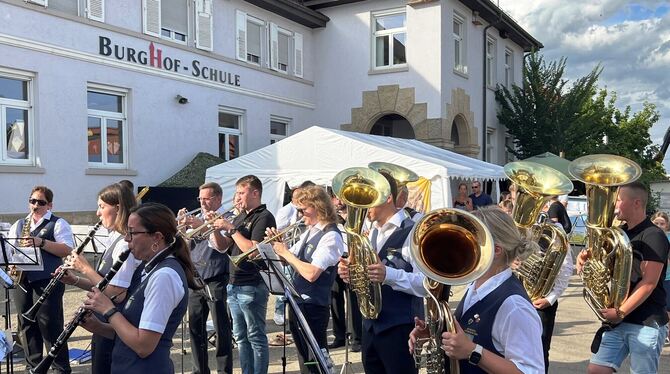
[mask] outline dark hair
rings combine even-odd
[[[303,182],[296,188],[302,188],[314,186],[316,185],[315,183],[309,180],[307,180]]]
[[[121,186],[126,188],[131,191],[130,192],[134,194],[134,184],[130,180],[124,179],[118,182]]]
[[[177,221],[173,212],[165,205],[158,203],[144,203],[131,209],[130,213],[134,214],[138,217],[141,224],[146,230],[153,233],[158,232],[162,233],[165,241],[170,244],[173,240],[172,249],[176,258],[184,270],[189,288],[194,289],[198,289],[202,287],[196,284],[194,280],[196,273],[194,266],[191,260],[189,246],[180,235],[177,235]]]
[[[199,190],[207,189],[211,189],[215,196],[222,196],[223,192],[221,187],[218,183],[212,182],[207,182],[209,183],[202,184],[199,188]]]
[[[117,206],[118,210],[113,229],[118,232],[125,235],[127,228],[128,219],[131,209],[136,205],[136,201],[131,191],[120,183],[116,183],[103,188],[98,194],[98,198],[109,205]]]
[[[262,195],[262,183],[259,178],[254,175],[248,175],[242,177],[238,179],[235,185],[238,186],[247,186],[251,187],[251,188],[259,191],[259,195]]]
[[[396,181],[391,175],[383,171],[379,173],[386,178],[390,186],[390,189],[392,198],[392,202],[395,204],[398,194],[398,189]]]
[[[53,201],[53,193],[48,187],[44,186],[34,186],[32,190],[30,196],[31,194],[31,197],[34,192],[40,192],[44,194],[46,199],[49,204]]]
[[[635,196],[641,200],[643,208],[646,208],[649,193],[646,185],[639,181],[635,181],[621,186],[621,188],[626,188],[631,190]]]

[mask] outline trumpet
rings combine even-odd
[[[177,216],[177,222],[190,216],[193,216],[199,213],[202,209],[200,206],[199,208],[189,211],[183,214]],[[177,229],[179,231],[181,231],[187,228],[187,224],[178,224]]]
[[[194,239],[199,240],[203,240],[212,233],[216,230],[212,225],[217,220],[221,218],[225,218],[231,222],[236,216],[235,209],[236,209],[235,205],[228,210],[222,213],[216,213],[212,218],[208,219],[201,225],[195,228],[182,236],[187,241]]]
[[[297,235],[300,235],[301,231],[299,228],[304,222],[304,218],[300,218],[299,220],[283,229],[283,230],[272,236],[264,239],[263,241],[257,244],[249,250],[238,255],[230,256],[231,262],[237,267],[250,256],[258,251],[258,245],[271,243],[280,239],[288,241]],[[288,237],[284,238],[285,234]]]

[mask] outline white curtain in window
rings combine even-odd
[[[153,36],[160,37],[161,33],[161,0],[143,0],[143,29],[144,33]]]

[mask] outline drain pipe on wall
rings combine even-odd
[[[482,134],[481,138],[482,142],[482,161],[486,162],[486,150],[487,120],[487,86],[486,71],[487,55],[486,51],[487,45],[487,30],[490,28],[495,26],[501,22],[501,17],[498,20],[486,26],[483,31],[483,45],[482,49],[483,55],[482,59],[483,63],[482,76],[483,80],[482,85],[482,106],[483,110],[482,115]]]

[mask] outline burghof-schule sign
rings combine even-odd
[[[168,56],[163,54],[161,49],[156,47],[153,42],[150,42],[147,50],[141,50],[113,43],[111,39],[103,36],[99,36],[99,54],[108,57],[112,57],[118,60],[124,61],[182,74],[189,74],[194,77],[214,82],[236,86],[240,86],[240,76],[223,70],[204,65],[198,60],[193,60],[188,64],[184,64],[182,60]]]

